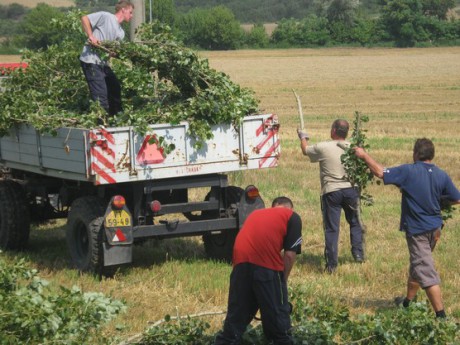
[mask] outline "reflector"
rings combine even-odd
[[[124,197],[120,195],[117,195],[113,197],[112,202],[112,206],[117,209],[121,209],[125,206],[126,202],[125,198]]]

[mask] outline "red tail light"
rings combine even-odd
[[[255,199],[259,197],[260,197],[260,195],[259,191],[255,186],[251,185],[246,188],[246,194],[247,198],[251,199]]]
[[[155,200],[150,203],[150,208],[152,211],[152,212],[156,213],[160,211],[161,209],[161,203],[157,200]]]
[[[112,202],[112,207],[117,209],[121,209],[126,205],[126,201],[124,197],[120,195],[117,195],[113,197]]]

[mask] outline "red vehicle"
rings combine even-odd
[[[3,76],[8,74],[9,72],[18,68],[25,68],[29,65],[26,63],[21,62],[19,63],[0,63],[0,76]]]

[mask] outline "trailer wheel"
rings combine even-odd
[[[15,250],[23,249],[27,244],[29,238],[30,228],[30,214],[26,195],[22,187],[19,183],[9,180],[2,180],[0,183],[0,248],[4,249]]]
[[[230,263],[232,261],[233,247],[239,229],[231,229],[223,232],[219,234],[207,234],[203,236],[203,240],[206,254],[211,259]],[[226,200],[226,205],[227,209],[231,208],[233,204],[237,204],[240,202],[241,198],[245,191],[241,188],[233,186],[230,186],[226,188],[227,197]]]
[[[73,264],[81,271],[94,273],[106,276],[112,276],[115,272],[116,267],[110,266],[104,268],[103,255],[103,247],[104,235],[103,226],[105,207],[103,200],[99,198],[90,196],[77,199],[72,203],[69,214],[67,223],[66,236],[67,243]]]

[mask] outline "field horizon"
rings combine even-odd
[[[303,222],[303,249],[291,274],[289,284],[305,292],[311,304],[317,299],[330,300],[348,306],[353,316],[394,308],[393,299],[404,294],[407,276],[408,256],[404,236],[398,229],[400,209],[400,192],[395,187],[373,184],[368,188],[375,201],[374,205],[363,209],[364,222],[367,226],[366,245],[366,263],[355,264],[350,251],[349,231],[342,218],[339,249],[339,265],[336,275],[324,274],[322,219],[319,204],[319,168],[301,154],[296,129],[300,123],[297,103],[293,91],[300,97],[307,130],[313,143],[329,139],[330,125],[335,118],[345,118],[352,124],[356,110],[370,118],[365,127],[371,154],[386,167],[411,162],[414,139],[421,137],[431,138],[436,146],[435,163],[451,176],[456,186],[460,188],[460,138],[457,133],[460,125],[460,47],[391,49],[383,48],[342,48],[197,52],[202,57],[208,59],[211,67],[228,74],[233,81],[254,91],[263,113],[276,113],[280,119],[281,155],[278,167],[230,175],[230,182],[236,186],[257,185],[267,205],[276,195],[290,196]],[[167,315],[189,315],[204,312],[218,312],[226,309],[230,265],[207,261],[200,238],[149,241],[134,249],[133,266],[122,268],[113,279],[99,280],[88,274],[81,274],[71,268],[65,242],[65,221],[56,221],[33,229],[28,250],[20,253],[6,253],[10,261],[24,257],[29,264],[40,270],[40,275],[54,284],[77,285],[84,291],[98,291],[126,301],[129,310],[101,331],[103,335],[127,339]],[[447,314],[460,321],[460,271],[456,257],[460,243],[460,215],[457,208],[453,218],[447,221],[441,240],[433,254],[442,279],[442,291]],[[208,319],[214,329],[219,330],[224,314]],[[418,297],[426,299],[422,291]]]

